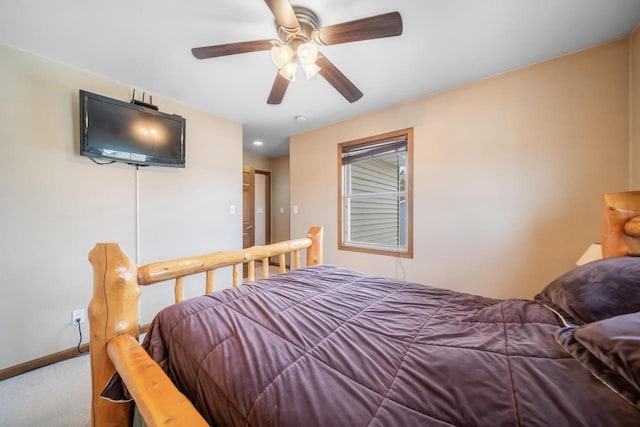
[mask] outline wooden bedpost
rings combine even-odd
[[[116,335],[127,333],[136,338],[139,336],[138,304],[140,289],[137,280],[137,267],[116,243],[98,243],[88,256],[94,271],[94,293],[88,309],[90,332],[90,356],[92,376],[92,427],[117,426],[130,426],[132,421],[133,403],[116,403],[100,398],[100,393],[115,372],[115,368],[107,353],[107,343]]]
[[[310,227],[307,237],[312,240],[312,245],[307,250],[307,266],[311,266],[321,264],[323,263],[323,252],[322,248],[323,244],[323,227]]]
[[[629,192],[610,193],[603,195],[602,214],[602,234],[601,239],[603,255],[604,258],[625,256],[640,256],[640,191],[627,191]]]

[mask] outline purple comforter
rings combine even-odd
[[[593,376],[557,344],[552,335],[561,326],[553,313],[538,303],[521,300],[497,300],[364,274],[326,265],[298,270],[225,291],[194,298],[161,311],[143,343],[153,358],[160,363],[182,392],[192,401],[212,426],[420,426],[463,425],[490,426],[627,426],[640,424],[640,412]]]

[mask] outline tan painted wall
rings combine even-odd
[[[631,86],[630,125],[631,140],[630,151],[631,170],[630,177],[630,188],[636,190],[640,190],[640,25],[634,31],[630,37],[630,52]]]
[[[299,207],[299,213],[291,216],[291,236],[302,236],[310,225],[326,226],[325,261],[378,275],[404,277],[411,281],[496,297],[531,297],[552,279],[570,268],[590,243],[599,239],[600,223],[600,195],[605,192],[626,190],[628,185],[629,118],[629,40],[625,39],[500,75],[302,134],[291,137],[291,204]],[[414,127],[414,246],[414,258],[410,260],[337,250],[337,143],[406,128]]]
[[[243,166],[249,167],[253,167],[258,170],[266,171],[271,172],[272,165],[270,158],[251,152],[243,151]]]
[[[124,100],[130,97],[130,88],[122,84],[0,45],[0,199],[0,281],[3,295],[0,299],[0,369],[73,347],[78,343],[77,329],[71,325],[71,311],[88,305],[92,291],[92,272],[86,256],[97,241],[117,241],[131,257],[135,257],[135,169],[121,164],[98,166],[78,154],[78,90],[83,89]],[[241,208],[242,125],[154,95],[154,102],[164,111],[180,114],[187,120],[185,169],[150,167],[140,169],[140,250],[142,263],[217,250],[241,248],[240,234],[241,216],[228,214],[231,203]],[[164,288],[157,291],[145,288],[142,298],[142,321],[147,323],[158,308],[173,301],[172,285],[159,285]],[[198,287],[187,286],[187,295],[194,295],[204,290],[204,279],[200,278]],[[89,331],[84,323],[84,343]]]
[[[289,155],[271,158],[272,170],[272,241],[276,242],[290,239],[290,201],[289,197],[290,187],[290,174]]]

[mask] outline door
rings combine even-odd
[[[247,248],[255,245],[255,214],[254,210],[255,196],[255,169],[251,167],[243,167],[243,223],[242,227],[243,239],[243,248]]]
[[[243,239],[243,248],[251,247],[255,245],[255,228],[254,223],[255,217],[254,206],[255,200],[255,169],[251,167],[243,167],[243,223],[242,227]],[[248,273],[248,265],[243,263],[243,277],[247,277]]]
[[[270,180],[270,172],[256,170],[252,167],[243,167],[243,223],[242,227],[243,241],[243,248],[247,248],[256,245],[263,245],[271,243],[270,230]],[[244,263],[243,268],[243,277],[247,277],[248,266]]]
[[[254,223],[255,237],[254,241],[255,245],[265,245],[271,243],[270,227],[271,229],[270,218],[271,207],[270,198],[270,171],[255,170],[254,189],[255,196],[254,213]]]

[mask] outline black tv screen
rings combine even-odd
[[[151,108],[110,98],[101,95],[79,90],[80,106],[80,154],[93,158],[99,158],[139,165],[155,165],[177,167],[185,167],[185,119],[180,116],[160,112]]]

